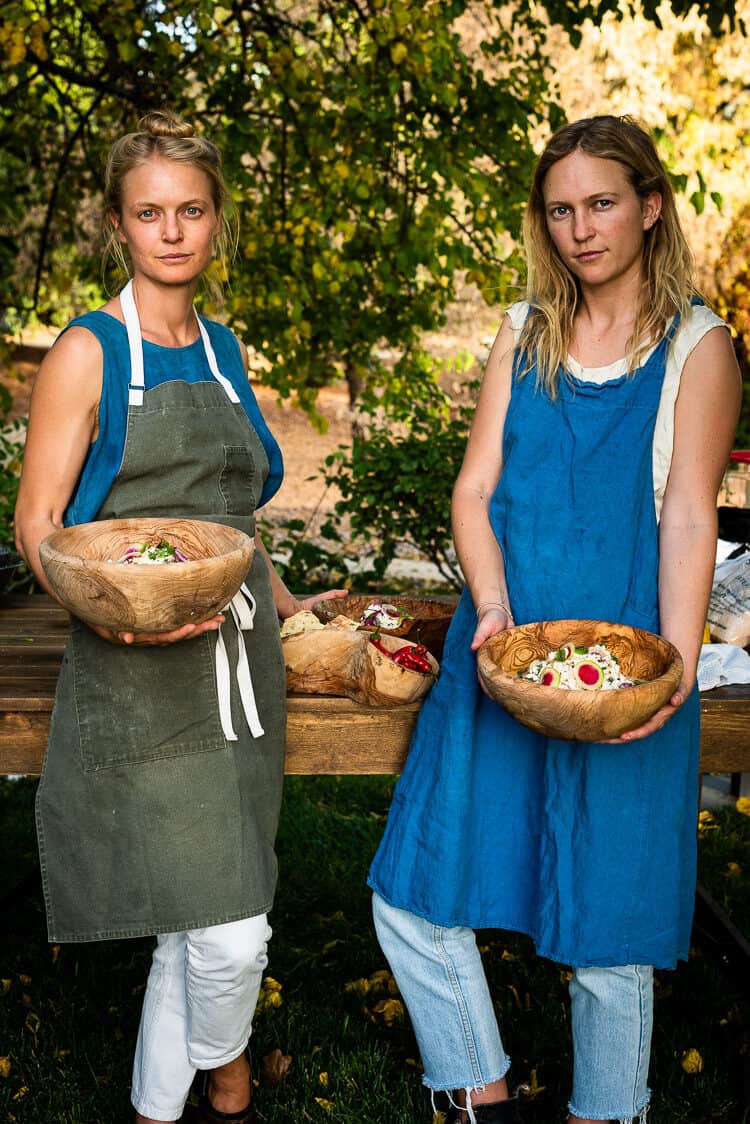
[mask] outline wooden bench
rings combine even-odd
[[[46,595],[10,596],[0,601],[0,774],[39,775],[42,767],[57,676],[69,629],[68,614]],[[371,708],[340,698],[317,696],[289,696],[288,707],[286,774],[394,774],[401,771],[420,704]],[[750,685],[715,689],[701,695],[702,723],[700,768],[702,773],[737,773],[750,771]]]

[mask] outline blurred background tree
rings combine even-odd
[[[520,221],[535,154],[551,130],[564,120],[599,112],[636,113],[652,131],[675,180],[698,260],[701,283],[740,334],[750,308],[742,249],[750,189],[750,56],[744,38],[750,0],[652,2],[547,0],[537,5],[476,0],[237,0],[220,5],[204,0],[80,0],[5,0],[0,25],[0,315],[6,338],[35,321],[57,327],[119,286],[118,277],[101,278],[98,251],[102,167],[108,144],[152,107],[173,107],[220,145],[241,227],[240,252],[230,272],[222,315],[250,347],[254,367],[265,382],[312,414],[320,387],[344,380],[359,411],[352,450],[334,459],[327,472],[344,493],[339,511],[359,527],[365,510],[376,538],[397,548],[393,528],[418,518],[424,551],[445,559],[448,496],[469,416],[439,391],[439,367],[426,355],[425,338],[441,328],[457,294],[468,295],[478,321],[483,303],[496,310],[519,293],[523,280],[519,244]],[[419,487],[418,513],[404,506],[404,479],[429,463],[432,487]],[[393,436],[388,473],[379,471],[372,454]]]
[[[313,410],[317,388],[344,376],[354,397],[388,378],[382,352],[418,349],[422,333],[440,325],[458,277],[469,279],[489,302],[501,302],[518,278],[516,239],[537,140],[562,121],[562,99],[555,87],[558,47],[585,39],[589,28],[633,17],[615,0],[573,5],[553,0],[539,6],[458,0],[241,0],[224,6],[203,0],[124,0],[116,5],[97,0],[11,0],[2,6],[0,82],[0,306],[6,329],[20,328],[32,317],[56,326],[97,299],[101,285],[96,247],[102,162],[111,137],[133,127],[142,111],[168,104],[219,143],[242,224],[240,254],[232,273],[225,313],[232,326],[256,349],[271,385]],[[672,19],[690,9],[708,30],[730,29],[740,19],[733,0],[695,5],[679,0],[666,9]],[[639,19],[647,28],[664,21],[663,10],[648,0]]]

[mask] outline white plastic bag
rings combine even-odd
[[[708,622],[711,639],[716,642],[733,644],[743,647],[750,644],[750,551],[734,559],[724,561],[717,567],[708,610]]]

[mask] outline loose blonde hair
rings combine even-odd
[[[591,156],[619,162],[639,199],[657,191],[663,197],[659,219],[643,234],[643,281],[633,331],[628,343],[627,370],[632,374],[644,352],[664,334],[668,323],[677,312],[684,317],[696,292],[693,276],[693,259],[679,221],[672,185],[649,136],[633,118],[604,115],[580,120],[562,127],[550,139],[537,163],[524,218],[524,240],[528,267],[527,296],[531,308],[519,339],[522,375],[536,361],[537,383],[555,397],[561,367],[564,371],[581,291],[577,280],[562,261],[549,233],[543,191],[546,175],[554,164],[578,149]]]
[[[124,177],[132,170],[154,156],[193,166],[205,173],[209,180],[212,199],[217,215],[221,214],[221,224],[214,243],[214,254],[219,263],[219,277],[226,278],[228,265],[236,252],[238,237],[237,215],[230,211],[230,196],[223,177],[221,153],[213,143],[202,137],[196,136],[192,125],[168,110],[156,110],[146,114],[139,120],[135,131],[121,136],[111,145],[105,171],[103,226],[105,241],[102,270],[104,275],[110,262],[114,263],[116,270],[127,279],[130,272],[123,244],[119,239],[112,215],[121,216]],[[219,302],[222,297],[221,287],[212,270],[211,276],[204,274],[204,280],[212,298]]]

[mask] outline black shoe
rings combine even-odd
[[[254,1104],[251,1100],[245,1109],[235,1113],[223,1113],[215,1109],[211,1104],[208,1093],[210,1070],[203,1073],[202,1087],[199,1102],[193,1118],[194,1124],[257,1124],[257,1116]],[[252,1064],[249,1046],[244,1051],[250,1066],[249,1085],[249,1093],[252,1097]]]
[[[504,1101],[475,1105],[473,1109],[477,1124],[520,1124],[520,1117],[518,1105],[518,1098],[514,1096]],[[451,1106],[445,1119],[445,1124],[458,1124],[461,1120],[461,1110]]]

